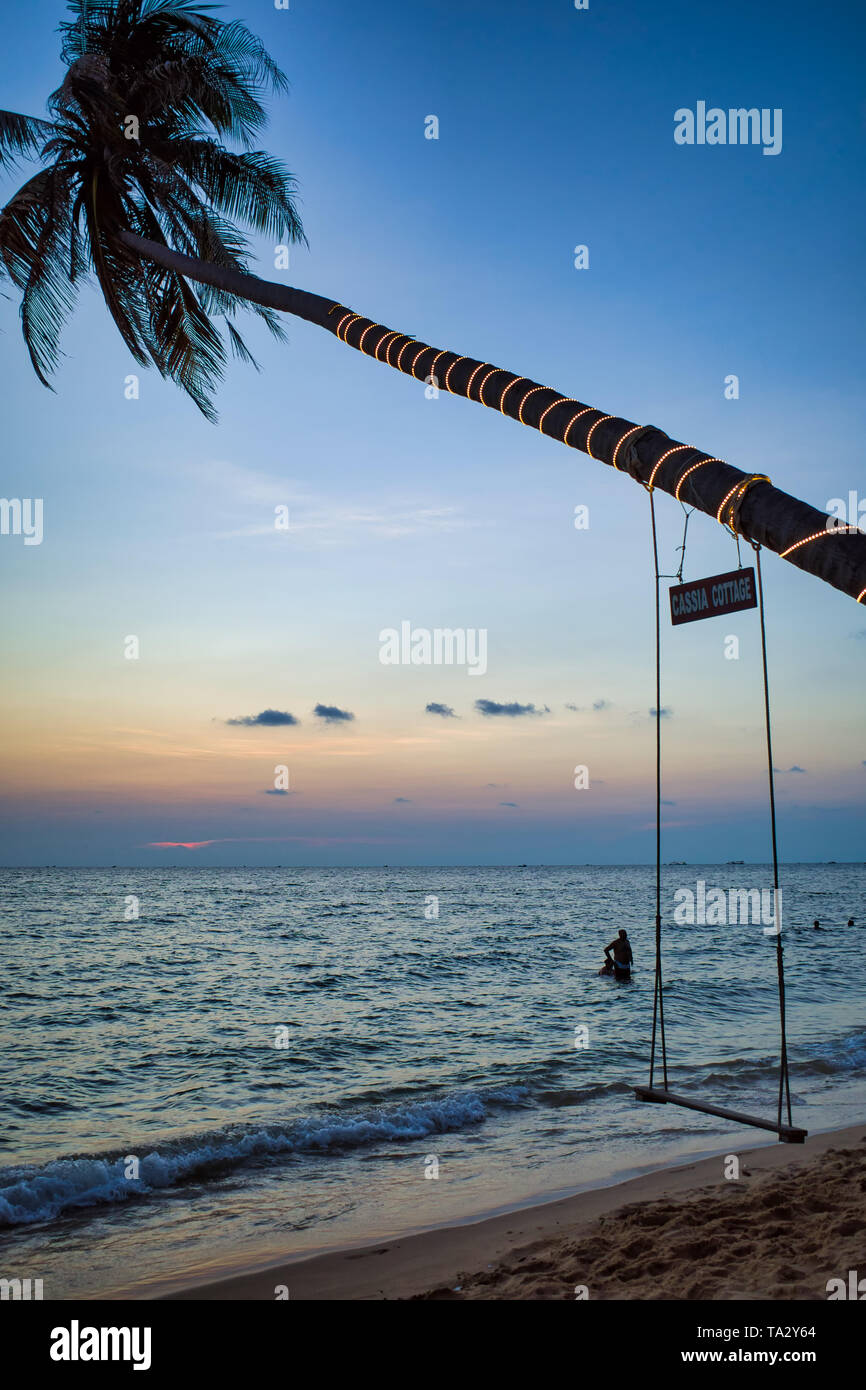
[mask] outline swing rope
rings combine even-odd
[[[650,502],[655,579],[655,642],[656,664],[656,902],[655,925],[655,977],[649,1085],[653,1086],[655,1066],[657,1027],[660,1042],[664,1088],[668,1090],[667,1056],[664,1020],[661,942],[661,716],[660,580],[657,533],[653,487],[648,485]],[[681,577],[685,554],[685,533],[679,571]],[[687,531],[688,514],[684,525]]]
[[[682,582],[688,524],[690,512],[686,512],[679,568],[676,575],[660,574],[657,530],[653,486],[648,484],[650,504],[655,586],[656,724],[656,858],[655,973],[649,1088],[654,1086],[657,1045],[660,1051],[664,1090],[669,1090],[663,996],[661,888],[661,665],[660,588],[661,578],[674,578]],[[760,545],[750,541],[756,555],[756,561],[760,622],[773,867],[775,925],[781,1044],[777,1123],[782,1128],[784,1105],[788,1127],[792,1127],[792,1116],[786,1030],[786,1013],[775,798],[764,599],[761,564]],[[740,565],[739,533],[734,529]]]
[[[786,1101],[787,1123],[791,1126],[792,1120],[787,1048],[785,988],[781,920],[774,778],[765,620],[764,597],[762,578],[760,545],[752,543],[756,556],[762,656],[771,828],[774,882],[774,906],[781,1040],[778,1106],[778,1123],[782,1125],[783,1097]]]

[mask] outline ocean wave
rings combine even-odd
[[[590,1101],[632,1092],[633,1087],[632,1083],[621,1081],[590,1084],[580,1088],[565,1088],[541,1091],[534,1094],[533,1099],[547,1108],[565,1108],[579,1105]]]
[[[817,1054],[804,1061],[795,1061],[793,1069],[810,1074],[830,1074],[851,1072],[866,1069],[866,1032],[859,1032],[834,1041]]]
[[[463,1092],[428,1101],[343,1116],[337,1114],[257,1127],[232,1127],[167,1143],[161,1148],[140,1157],[127,1152],[85,1155],[56,1160],[38,1168],[13,1170],[0,1175],[0,1228],[49,1221],[74,1210],[104,1206],[155,1195],[188,1182],[222,1177],[253,1161],[281,1156],[344,1153],[382,1143],[405,1143],[480,1125],[494,1113],[526,1104],[526,1088],[515,1086],[495,1090]]]
[[[792,1078],[804,1079],[814,1076],[844,1075],[866,1070],[866,1033],[858,1032],[830,1041],[819,1050],[813,1051],[805,1046],[789,1048],[789,1068]],[[693,1079],[703,1084],[728,1084],[745,1085],[765,1082],[769,1074],[775,1077],[779,1063],[779,1056],[768,1056],[763,1058],[734,1058],[701,1067],[679,1067],[680,1072],[690,1073]]]

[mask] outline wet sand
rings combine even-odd
[[[851,1269],[866,1277],[866,1124],[809,1137],[803,1145],[776,1144],[738,1150],[734,1142],[722,1155],[655,1170],[628,1181],[476,1221],[299,1259],[189,1287],[168,1297],[184,1299],[274,1300],[281,1288],[297,1300],[458,1299],[732,1299],[827,1300],[829,1279],[847,1280]]]

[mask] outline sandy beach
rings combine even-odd
[[[741,1299],[826,1300],[829,1279],[848,1279],[849,1270],[866,1271],[866,1124],[812,1136],[803,1144],[727,1149],[724,1154],[654,1171],[621,1183],[474,1222],[296,1260],[188,1288],[169,1297],[198,1300],[273,1300],[280,1285],[292,1300],[449,1299]],[[739,1178],[732,1177],[731,1155],[738,1160]]]

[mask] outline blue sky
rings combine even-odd
[[[464,400],[425,391],[304,322],[290,323],[288,346],[251,332],[263,371],[231,367],[214,429],[174,387],[145,372],[138,401],[124,399],[124,379],[135,368],[92,289],[63,339],[67,355],[52,395],[33,376],[10,299],[0,306],[0,360],[6,391],[3,495],[45,498],[45,539],[37,548],[0,536],[4,591],[5,863],[369,863],[638,861],[653,857],[653,600],[647,495],[624,476]],[[855,489],[866,500],[862,452],[864,25],[858,6],[790,4],[696,6],[683,3],[475,3],[470,7],[293,3],[287,12],[262,1],[224,7],[260,35],[292,80],[263,140],[296,173],[310,250],[292,249],[290,271],[274,271],[274,245],[258,241],[258,273],[320,292],[429,342],[497,363],[624,417],[654,424],[821,507]],[[780,844],[785,859],[864,858],[866,609],[769,554],[765,561],[776,750],[779,772]],[[664,631],[666,859],[765,859],[769,853],[757,617],[749,613]],[[61,76],[55,0],[34,0],[5,16],[2,106],[38,114]],[[381,666],[378,633],[401,623],[487,629],[489,671]],[[673,112],[697,104],[783,109],[783,149],[773,158],[753,146],[676,146]],[[733,569],[734,541],[699,514],[689,526],[687,578]],[[664,566],[675,570],[683,513],[666,496],[658,502]],[[226,721],[270,708],[294,712],[298,726],[244,728]],[[476,699],[549,707],[549,713],[491,717],[475,712]],[[311,713],[319,702],[353,712],[352,722],[326,723]],[[270,796],[276,765],[290,768],[291,794]],[[273,531],[274,506],[290,507],[290,531]],[[740,637],[740,660],[724,659],[726,635]],[[140,637],[140,660],[123,659],[128,634]],[[574,269],[575,245],[589,246],[589,270]],[[430,701],[453,707],[453,721],[424,712]],[[575,765],[589,767],[590,788],[574,789]],[[724,399],[727,374],[739,376],[740,399]],[[576,505],[589,507],[589,530],[574,530]],[[439,140],[423,138],[429,114],[439,117]]]

